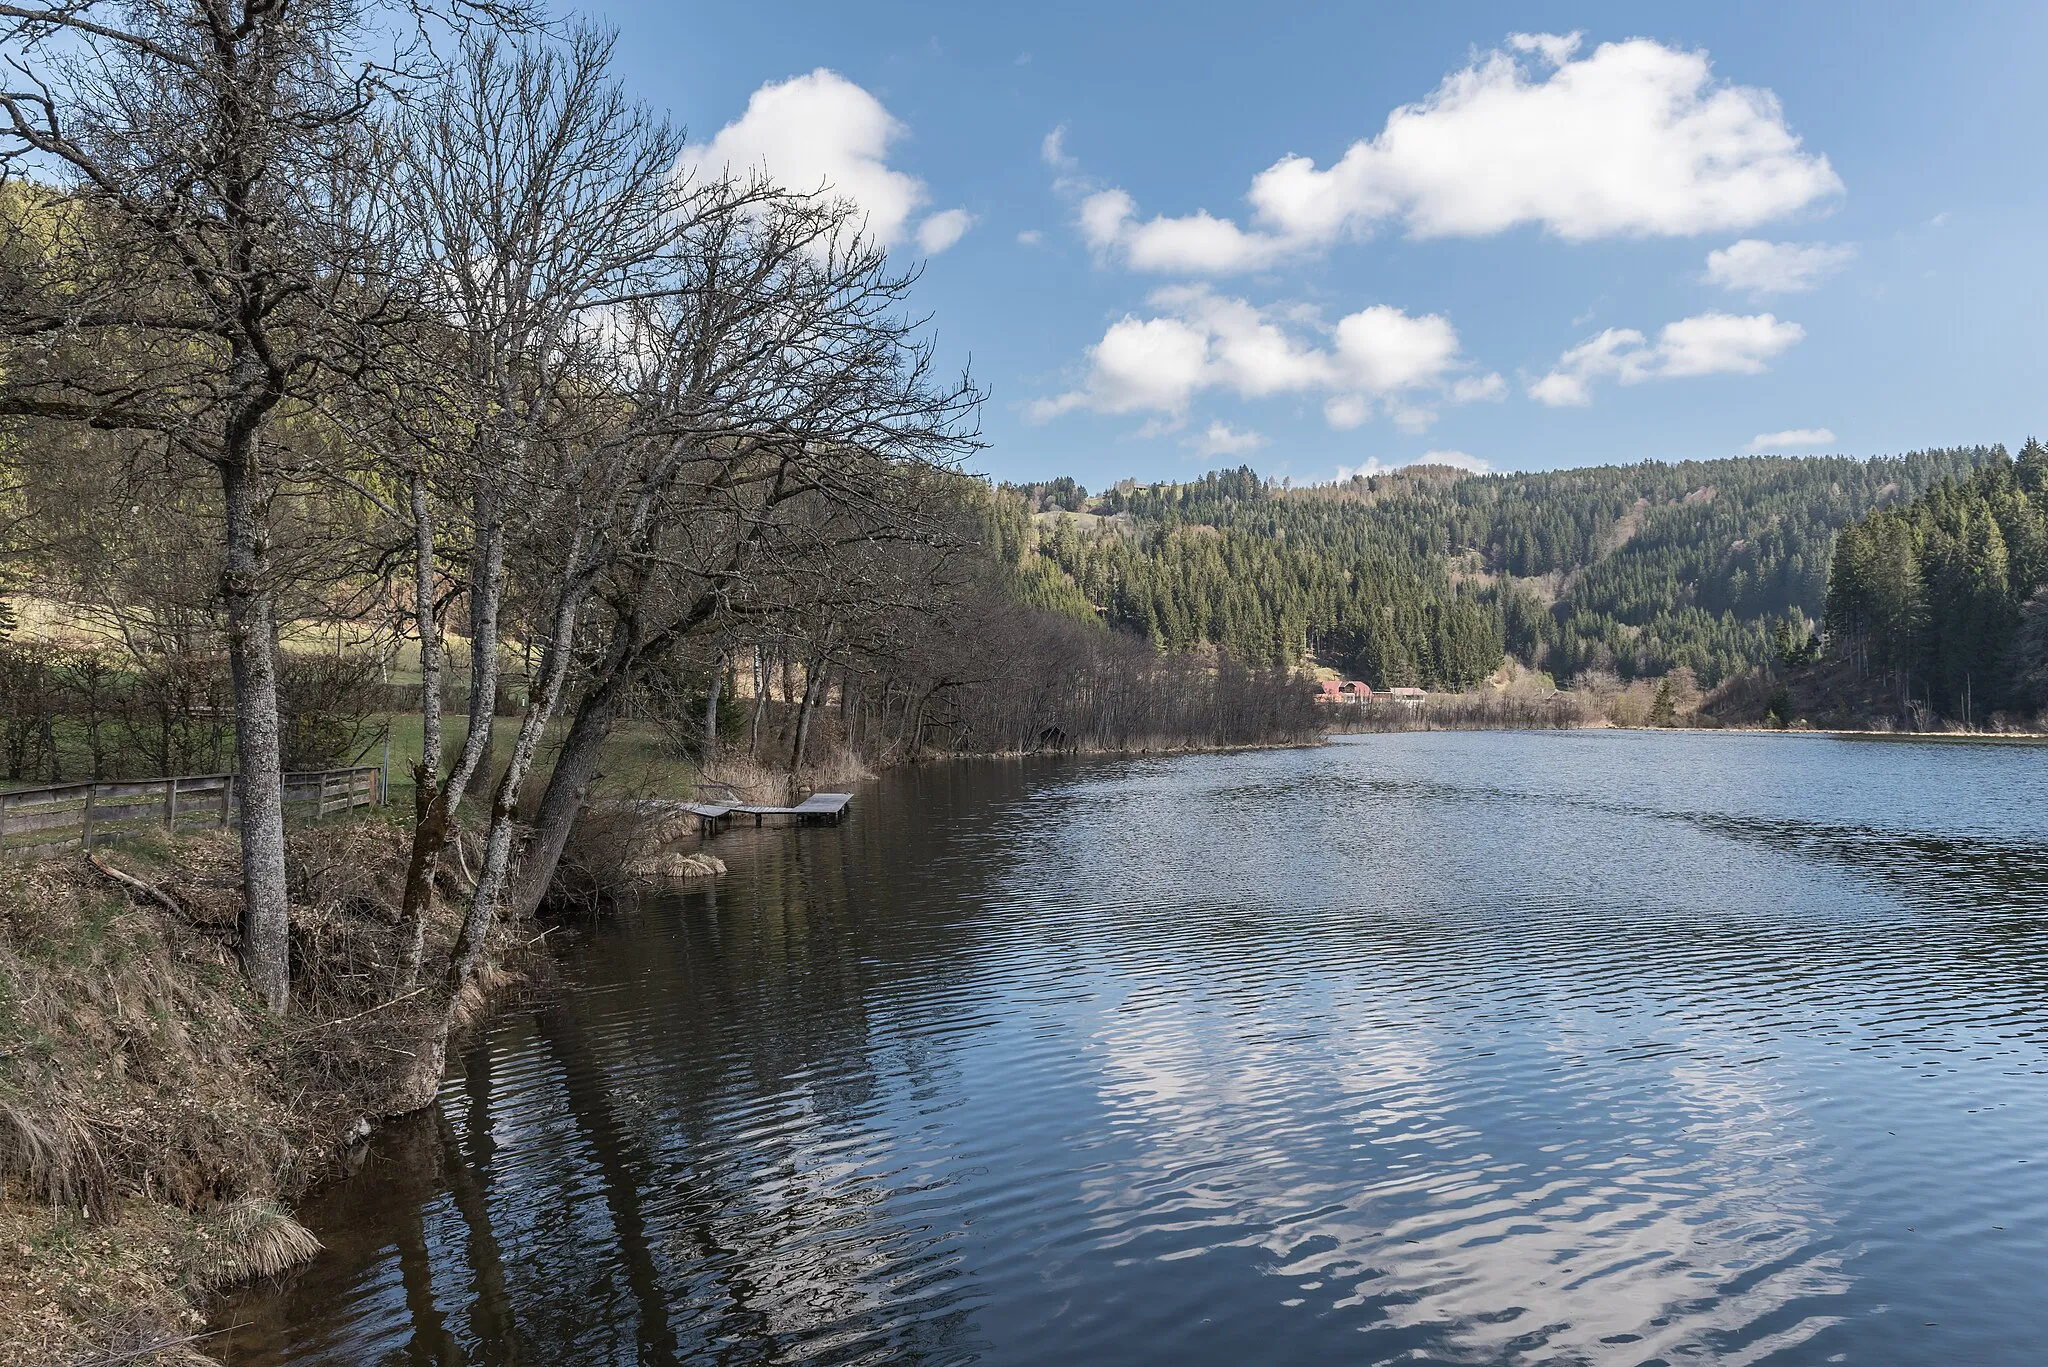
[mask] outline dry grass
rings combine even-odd
[[[67,1111],[41,1117],[12,1101],[0,1098],[0,1199],[6,1198],[8,1181],[16,1183],[20,1196],[55,1207],[104,1212],[112,1189],[106,1163],[92,1132],[79,1115]]]
[[[660,880],[682,880],[721,875],[727,871],[725,863],[715,856],[703,853],[683,854],[678,852],[651,856],[636,861],[628,867],[628,872],[637,878]]]
[[[189,1261],[188,1276],[196,1289],[212,1289],[254,1279],[276,1277],[310,1259],[323,1248],[315,1236],[272,1199],[251,1196],[225,1203],[201,1228],[201,1251]]]
[[[760,761],[742,752],[724,757],[705,771],[705,781],[728,787],[748,802],[769,805],[792,804],[811,792],[841,790],[877,777],[855,754],[836,739],[822,719],[809,762],[801,773],[793,776],[787,768]]]
[[[197,1361],[200,1299],[210,1290],[252,1276],[276,1276],[319,1248],[281,1204],[332,1171],[361,1121],[421,1105],[438,1080],[451,1016],[439,991],[404,996],[396,912],[406,833],[378,820],[295,831],[287,864],[293,896],[294,1009],[281,1019],[264,1012],[245,989],[233,956],[239,898],[235,842],[214,832],[176,845],[122,846],[109,861],[164,890],[183,914],[135,902],[80,860],[0,864],[0,1363]],[[444,953],[454,936],[456,909],[438,906],[429,931],[429,953]],[[479,985],[485,995],[508,984],[501,967]]]

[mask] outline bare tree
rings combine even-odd
[[[915,276],[892,270],[883,251],[857,230],[853,206],[819,197],[783,196],[774,203],[708,217],[669,254],[670,283],[631,309],[631,392],[645,397],[673,460],[652,515],[619,539],[600,592],[603,629],[583,668],[583,688],[539,807],[516,908],[523,914],[539,905],[595,776],[598,754],[641,670],[687,641],[723,628],[733,617],[774,612],[773,588],[790,586],[833,545],[919,534],[919,489],[931,470],[947,468],[978,445],[972,422],[980,396],[968,377],[939,382],[920,320],[901,312]]]
[[[284,1010],[290,986],[277,701],[277,587],[269,518],[281,464],[270,429],[332,355],[330,318],[364,304],[332,191],[379,86],[373,68],[359,60],[365,16],[356,0],[67,0],[0,6],[0,40],[16,82],[0,93],[0,167],[47,180],[52,188],[13,195],[11,232],[33,227],[45,247],[28,290],[11,291],[0,309],[0,328],[15,338],[0,412],[151,433],[168,457],[200,460],[218,475],[223,514],[221,587],[235,687],[245,903],[241,936],[245,972],[270,1008]]]
[[[429,369],[444,408],[417,452],[400,457],[413,533],[414,622],[422,641],[423,707],[429,741],[416,774],[418,820],[402,910],[411,927],[408,977],[418,972],[421,930],[434,872],[467,792],[494,777],[488,770],[510,552],[539,539],[574,552],[553,564],[561,584],[590,576],[577,562],[601,550],[600,510],[616,507],[617,481],[589,468],[592,445],[603,446],[621,425],[602,397],[616,392],[607,369],[614,309],[649,290],[665,245],[690,229],[707,201],[732,199],[731,186],[695,184],[675,174],[681,137],[626,99],[609,73],[614,39],[594,29],[575,29],[561,44],[484,35],[466,43],[440,85],[402,111],[395,129],[399,155],[391,194],[399,230],[413,257],[406,274],[421,287],[436,325],[393,359],[404,382]],[[467,528],[465,591],[469,611],[471,666],[467,734],[449,773],[440,773],[438,700],[444,663],[436,639],[437,505]],[[580,611],[580,589],[550,607],[553,620]],[[512,756],[514,771],[531,764],[531,744]],[[548,688],[544,667],[531,692]]]

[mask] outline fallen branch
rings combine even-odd
[[[162,889],[113,867],[95,854],[87,853],[86,858],[97,871],[128,890],[167,910],[182,919],[190,919],[187,909]]]
[[[357,1020],[418,995],[428,990],[429,985],[424,985],[355,1014],[307,1027],[291,1032],[285,1038],[295,1038]]]
[[[468,885],[466,891],[474,893],[477,883],[467,864],[466,854],[464,850],[462,833],[458,831],[452,841],[462,878]]]
[[[246,1327],[248,1324],[236,1324],[223,1329],[209,1330],[176,1337],[152,1337],[143,1345],[92,1358],[74,1360],[71,1367],[132,1367],[174,1348],[189,1348],[208,1339]]]

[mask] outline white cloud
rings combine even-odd
[[[763,170],[781,185],[803,193],[822,191],[854,201],[866,215],[868,229],[883,245],[892,246],[909,239],[912,220],[930,199],[922,180],[887,165],[887,150],[907,131],[869,92],[830,69],[820,68],[808,74],[765,84],[753,93],[741,118],[724,126],[709,144],[693,144],[683,150],[682,163],[690,169],[748,171]],[[949,209],[926,218],[916,231],[921,247],[930,254],[954,244],[973,220],[963,210]]]
[[[1751,453],[1797,449],[1808,449],[1832,445],[1837,439],[1835,434],[1828,428],[1801,428],[1758,434],[1748,443],[1746,449]]]
[[[1505,397],[1507,390],[1506,382],[1499,373],[1489,373],[1482,376],[1471,376],[1459,379],[1451,387],[1451,396],[1454,402],[1461,403],[1485,401],[1499,401]]]
[[[1854,245],[1778,243],[1749,238],[1709,253],[1707,260],[1707,280],[1729,290],[1743,291],[1756,295],[1806,291],[1847,264],[1857,254]]]
[[[1212,382],[1209,357],[1210,339],[1206,331],[1177,318],[1141,319],[1128,315],[1110,327],[1090,352],[1091,370],[1086,388],[1039,401],[1032,406],[1033,415],[1042,420],[1083,406],[1112,414],[1150,409],[1174,415],[1182,411],[1197,391]]]
[[[1666,324],[1654,345],[1638,330],[1609,328],[1565,352],[1550,372],[1528,386],[1528,396],[1548,406],[1584,406],[1590,402],[1594,381],[1611,378],[1623,384],[1717,374],[1756,374],[1764,370],[1768,361],[1799,342],[1806,334],[1798,323],[1778,320],[1773,314],[1740,315],[1710,312]]]
[[[1255,177],[1249,189],[1252,227],[1207,213],[1140,220],[1135,202],[1123,190],[1098,191],[1083,208],[1083,228],[1099,251],[1113,250],[1137,269],[1192,273],[1248,271],[1395,222],[1414,237],[1484,236],[1531,223],[1570,241],[1617,235],[1685,235],[1750,227],[1806,207],[1844,188],[1825,157],[1804,151],[1770,91],[1717,82],[1705,52],[1684,51],[1641,38],[1606,44],[1579,58],[1577,36],[1514,34],[1507,46],[1450,75],[1424,100],[1395,109],[1378,135],[1359,140],[1326,170],[1304,155],[1287,155]]]
[[[1390,409],[1393,424],[1402,432],[1412,435],[1419,435],[1427,431],[1436,421],[1437,413],[1431,409],[1395,404]]]
[[[1154,292],[1148,302],[1156,316],[1128,315],[1111,325],[1089,353],[1089,374],[1078,389],[1033,403],[1029,412],[1039,421],[1078,409],[1117,414],[1144,411],[1179,417],[1198,393],[1216,388],[1249,400],[1287,394],[1321,394],[1328,423],[1338,429],[1360,426],[1379,405],[1406,430],[1421,430],[1436,414],[1414,401],[1421,396],[1454,403],[1496,397],[1505,386],[1498,376],[1468,377],[1455,330],[1443,315],[1412,316],[1391,306],[1375,305],[1343,317],[1330,327],[1304,309],[1267,309],[1198,286],[1171,286]]]
[[[1198,456],[1205,459],[1223,456],[1241,456],[1256,451],[1267,444],[1266,437],[1253,430],[1237,431],[1224,421],[1212,421],[1204,432],[1190,443]]]
[[[1414,318],[1391,306],[1377,305],[1342,318],[1336,326],[1336,352],[1357,389],[1366,392],[1388,392],[1413,386],[1439,376],[1451,367],[1458,352],[1458,339],[1448,320],[1440,314]]]
[[[1137,221],[1135,200],[1121,188],[1094,192],[1082,202],[1078,221],[1089,245],[1105,256],[1115,252],[1136,269],[1169,273],[1224,274],[1265,267],[1297,248],[1286,239],[1266,234],[1246,233],[1230,220],[1217,218],[1204,211],[1178,218],[1155,218],[1146,222]]]
[[[1360,466],[1337,466],[1334,478],[1336,483],[1345,483],[1356,477],[1370,477],[1391,472],[1398,467],[1383,463],[1376,457],[1370,457]]]
[[[1019,231],[1016,236],[1016,240],[1020,245],[1035,247],[1041,244],[1043,240],[1043,234],[1041,230],[1034,229]]]
[[[1742,316],[1711,312],[1667,324],[1661,331],[1657,349],[1659,364],[1639,378],[1679,378],[1718,374],[1759,374],[1765,369],[1768,361],[1802,340],[1806,332],[1798,323],[1779,320],[1769,313]]]
[[[917,236],[920,247],[929,255],[936,255],[945,251],[960,240],[974,223],[974,217],[964,209],[955,208],[939,212],[926,218],[919,227]]]
[[[1642,354],[1645,342],[1643,334],[1633,329],[1607,329],[1587,341],[1566,351],[1552,371],[1529,387],[1529,396],[1548,406],[1582,406],[1590,402],[1590,381],[1597,376],[1623,373],[1631,358]]]
[[[1538,54],[1548,64],[1554,67],[1563,65],[1581,46],[1582,34],[1576,31],[1568,35],[1517,33],[1511,33],[1507,40],[1508,46],[1519,52]]]
[[[1076,159],[1064,152],[1065,123],[1055,127],[1042,138],[1040,152],[1041,158],[1048,166],[1062,170],[1070,170],[1076,166]]]
[[[1123,190],[1109,190],[1088,196],[1080,205],[1079,220],[1084,238],[1093,249],[1105,251],[1115,244],[1126,223],[1135,212],[1135,201]]]
[[[1369,421],[1372,415],[1372,404],[1359,395],[1340,395],[1328,399],[1324,406],[1325,420],[1331,428],[1338,430],[1352,430]]]
[[[1491,468],[1488,462],[1458,450],[1430,450],[1411,460],[1389,463],[1372,456],[1359,466],[1338,466],[1335,473],[1335,483],[1345,483],[1356,477],[1370,478],[1374,476],[1393,473],[1416,465],[1430,465],[1447,466],[1476,474],[1491,473]]]
[[[1458,450],[1429,450],[1417,459],[1413,464],[1444,466],[1463,470],[1476,474],[1487,474],[1491,468],[1487,462]]]

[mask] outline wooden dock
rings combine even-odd
[[[683,804],[683,809],[699,818],[701,835],[708,837],[729,826],[732,815],[737,809],[737,804],[723,803],[692,802]]]
[[[814,793],[795,806],[781,806],[746,804],[734,808],[736,814],[753,816],[757,827],[762,825],[766,817],[788,817],[795,825],[818,824],[838,824],[843,817],[852,799],[851,793]]]
[[[814,793],[795,806],[783,806],[743,803],[736,801],[699,801],[683,804],[683,809],[698,817],[702,834],[709,837],[726,828],[738,817],[752,816],[756,827],[763,826],[768,817],[788,818],[792,825],[838,824],[844,816],[854,795],[848,793]]]

